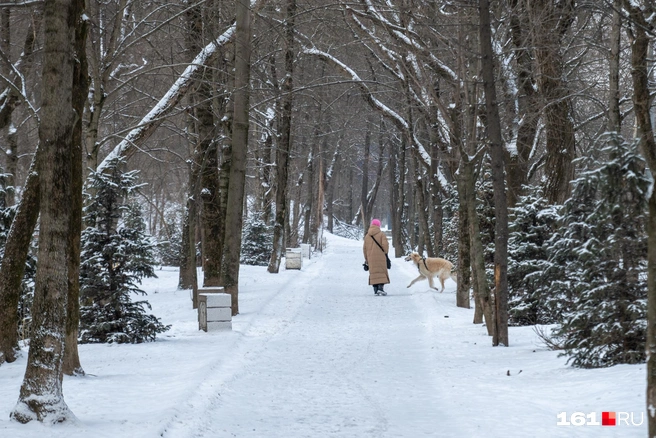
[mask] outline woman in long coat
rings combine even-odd
[[[386,295],[383,286],[390,283],[387,265],[387,259],[386,255],[389,249],[389,244],[386,235],[381,231],[380,227],[381,223],[378,219],[373,219],[364,240],[363,251],[365,260],[369,267],[369,284],[373,286],[375,295]]]

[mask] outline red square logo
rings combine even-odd
[[[602,426],[616,426],[616,412],[602,412]]]

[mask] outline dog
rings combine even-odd
[[[450,275],[453,268],[453,264],[445,259],[432,257],[425,258],[421,256],[416,252],[413,252],[405,258],[405,261],[413,261],[417,266],[420,275],[411,282],[407,287],[409,288],[418,281],[428,279],[431,288],[443,292],[445,288],[445,280],[450,278],[455,281],[455,279]],[[436,275],[439,279],[442,287],[441,291],[434,286],[433,279]]]

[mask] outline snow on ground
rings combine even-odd
[[[0,366],[0,437],[25,438],[260,437],[264,438],[329,437],[491,437],[508,438],[545,437],[641,437],[647,435],[644,399],[646,377],[644,365],[624,366],[585,371],[566,366],[566,359],[542,346],[531,327],[510,328],[510,347],[492,347],[484,326],[471,324],[474,310],[455,308],[455,283],[449,281],[443,294],[430,290],[426,281],[405,288],[417,271],[410,263],[394,258],[387,297],[375,297],[362,268],[362,243],[329,235],[326,250],[304,261],[303,270],[268,274],[265,267],[242,266],[240,280],[240,314],[233,319],[233,332],[206,333],[198,330],[196,312],[192,309],[189,290],[177,290],[178,271],[169,267],[156,272],[159,278],[143,282],[155,314],[173,327],[155,342],[141,345],[80,345],[80,355],[87,377],[64,377],[64,397],[77,420],[49,427],[36,423],[21,425],[8,419],[16,402],[26,364],[26,353],[16,362]],[[617,412],[618,426],[557,424],[576,421],[575,411],[585,414],[584,422],[600,422],[602,412]]]

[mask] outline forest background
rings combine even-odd
[[[79,253],[94,246],[89,227],[112,233],[143,220],[143,232],[157,238],[158,263],[180,265],[180,287],[223,286],[233,297],[233,313],[237,315],[239,263],[266,263],[270,274],[278,273],[285,249],[305,242],[321,249],[323,230],[359,238],[373,216],[382,218],[392,233],[396,258],[412,250],[453,260],[457,266],[459,307],[476,306],[475,322],[485,322],[494,346],[509,345],[508,324],[557,324],[556,330],[543,336],[554,348],[563,349],[575,366],[594,367],[648,360],[647,406],[656,405],[656,282],[656,198],[652,189],[656,150],[652,125],[653,51],[656,4],[649,0],[576,1],[572,0],[443,1],[371,0],[323,2],[294,0],[229,1],[29,0],[0,3],[0,206],[2,210],[0,284],[0,363],[15,361],[20,335],[29,332],[31,357],[47,350],[51,377],[27,373],[20,397],[25,402],[33,392],[55,396],[40,406],[15,411],[18,421],[61,419],[61,373],[84,373],[75,352],[86,308],[108,299],[95,293],[102,287],[88,272],[113,272],[121,263],[87,267]],[[118,191],[101,200],[103,174]],[[148,276],[147,269],[135,266],[125,276]],[[650,433],[656,436],[656,410],[650,409]],[[146,339],[164,329],[152,321]],[[104,222],[98,215],[97,205],[108,205]],[[203,279],[196,279],[196,265],[203,267]]]

